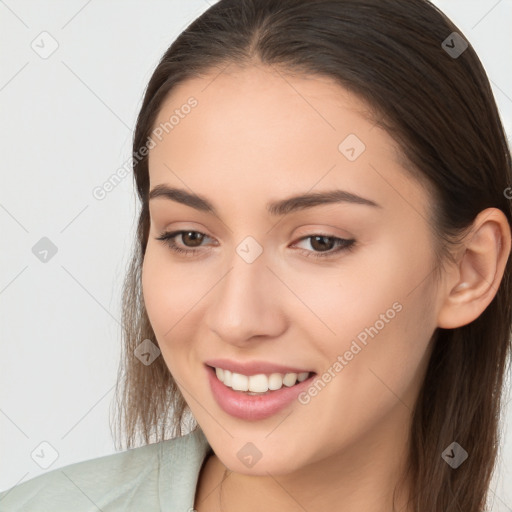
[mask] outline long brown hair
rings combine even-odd
[[[456,39],[459,50],[464,47],[465,36],[441,11],[425,0],[220,0],[189,25],[164,53],[148,84],[135,128],[133,143],[133,166],[135,183],[141,204],[133,255],[123,288],[123,351],[116,392],[119,430],[126,436],[126,448],[134,447],[139,435],[144,444],[183,435],[183,431],[198,428],[162,357],[147,366],[134,357],[134,349],[146,338],[158,345],[145,309],[141,288],[141,270],[149,229],[148,198],[149,178],[147,157],[142,155],[163,102],[175,86],[188,79],[224,70],[228,65],[249,66],[255,62],[300,74],[330,77],[365,101],[371,108],[377,122],[396,140],[408,171],[433,191],[432,227],[436,235],[439,269],[449,253],[449,246],[469,227],[479,212],[488,207],[500,208],[512,226],[512,207],[504,192],[512,183],[510,151],[486,73],[471,44],[459,55],[451,54],[447,47],[455,48],[453,31],[463,39]],[[481,512],[484,508],[499,449],[503,382],[510,356],[512,305],[511,261],[509,257],[501,285],[492,301],[478,319],[457,329],[437,329],[427,372],[413,412],[407,474],[412,478],[414,511],[445,512],[450,511]],[[454,440],[469,453],[469,458],[455,471],[440,456]]]

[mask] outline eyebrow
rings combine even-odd
[[[309,193],[293,196],[285,199],[267,203],[266,207],[269,214],[275,216],[281,216],[289,213],[314,207],[316,206],[341,202],[369,206],[377,208],[382,208],[382,206],[371,200],[343,190],[332,190],[332,191]],[[163,198],[180,203],[201,211],[213,214],[217,216],[217,212],[213,204],[204,197],[187,191],[183,189],[170,187],[166,185],[157,185],[149,192],[149,200],[157,198]]]

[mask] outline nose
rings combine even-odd
[[[283,298],[282,284],[268,268],[266,260],[262,255],[250,264],[236,254],[230,262],[231,266],[219,283],[212,290],[208,309],[205,314],[205,320],[209,329],[225,342],[242,347],[254,341],[255,336],[262,338],[279,336],[287,326],[283,308],[280,302]]]

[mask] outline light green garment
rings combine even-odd
[[[40,475],[0,493],[0,512],[192,512],[199,471],[206,456],[211,452],[211,447],[199,426],[196,430],[184,436],[65,466]]]

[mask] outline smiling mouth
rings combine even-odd
[[[284,387],[292,387],[313,376],[316,372],[304,372],[296,373],[292,372],[284,373],[274,373],[266,374],[262,373],[248,376],[221,368],[208,365],[211,371],[215,373],[217,379],[230,389],[241,392],[248,395],[265,395],[281,389]]]

